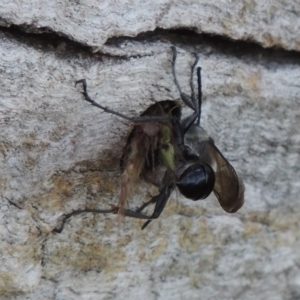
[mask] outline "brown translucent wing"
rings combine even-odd
[[[222,154],[219,150],[214,144],[212,140],[208,142],[209,153],[211,157],[216,164],[215,183],[213,191],[217,198],[221,206],[225,211],[229,213],[233,213],[239,210],[243,206],[244,202],[244,185],[241,179],[237,175],[233,167]]]

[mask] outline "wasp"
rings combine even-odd
[[[88,212],[111,213],[147,220],[141,229],[143,229],[154,219],[158,218],[164,209],[171,194],[176,187],[184,197],[195,201],[205,199],[213,192],[224,210],[229,213],[233,213],[239,210],[244,203],[244,185],[232,166],[217,147],[212,139],[200,125],[201,117],[202,95],[201,66],[196,68],[199,59],[197,56],[192,67],[190,79],[191,95],[187,95],[182,91],[176,76],[175,67],[177,55],[176,47],[172,47],[173,52],[172,69],[175,84],[179,92],[182,103],[192,109],[193,113],[184,119],[181,118],[181,106],[179,102],[169,100],[158,102],[151,106],[139,117],[133,118],[105,107],[91,99],[88,94],[86,80],[81,78],[76,84],[82,83],[84,100],[108,113],[114,114],[135,124],[129,136],[122,156],[120,165],[122,170],[119,201],[118,205],[106,210],[86,210],[74,211],[74,213]],[[131,187],[139,176],[143,176],[147,180],[159,187],[159,193],[135,211],[127,208],[127,200]],[[149,204],[155,204],[154,210],[151,216],[141,213]],[[197,74],[198,96],[196,97],[193,84],[193,77],[196,69]]]

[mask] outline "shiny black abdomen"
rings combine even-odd
[[[177,186],[181,194],[187,198],[193,200],[199,200],[207,198],[212,191],[215,183],[215,175],[213,169],[209,165],[205,164],[194,164],[187,168],[181,175],[176,183]]]

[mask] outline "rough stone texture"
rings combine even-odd
[[[300,57],[298,53],[262,49],[258,46],[181,32],[171,33],[158,31],[135,39],[119,38],[102,45],[109,36],[127,35],[132,25],[120,11],[107,4],[103,5],[107,11],[115,12],[101,19],[110,24],[118,23],[122,32],[106,28],[100,23],[74,26],[76,15],[65,18],[66,10],[51,9],[44,3],[30,7],[23,1],[20,9],[12,2],[0,7],[1,18],[9,23],[21,24],[28,23],[32,29],[44,26],[92,46],[101,46],[100,52],[94,54],[66,39],[50,39],[46,34],[27,36],[11,30],[3,30],[0,35],[0,70],[2,86],[0,102],[0,215],[1,244],[0,285],[1,299],[80,299],[300,299],[299,171],[300,167],[299,102]],[[146,230],[140,231],[143,221],[127,218],[119,229],[115,216],[87,214],[74,216],[67,221],[61,234],[53,231],[60,222],[62,215],[80,208],[105,208],[117,202],[119,187],[119,159],[132,124],[93,107],[83,100],[80,86],[74,87],[75,80],[86,77],[91,96],[103,104],[129,115],[137,116],[151,104],[165,99],[178,100],[179,96],[174,84],[171,69],[171,44],[178,48],[177,72],[183,90],[189,93],[189,76],[195,53],[199,54],[203,77],[203,126],[243,178],[246,186],[245,206],[236,214],[230,216],[222,210],[214,197],[196,203],[185,199],[175,192],[160,219],[151,223]],[[178,7],[169,6],[159,22],[166,22],[169,27],[184,27],[181,18],[191,23],[197,10],[190,2],[189,17],[178,16]],[[139,180],[134,189],[129,206],[135,207],[155,194],[155,188]],[[244,22],[232,26],[232,32],[248,32],[263,22],[260,17],[247,26],[249,15],[240,15]],[[282,39],[277,45],[290,49],[298,36],[275,30]],[[79,11],[85,6],[87,13],[97,19],[97,8],[81,1],[75,4]],[[133,35],[150,29],[143,17],[139,17]],[[287,4],[276,13],[287,18],[291,27],[298,23],[285,14]],[[208,22],[207,31],[226,35],[230,34],[214,29],[221,25]],[[138,14],[154,13],[160,6],[150,11],[141,5],[131,20]],[[257,41],[264,31],[274,34],[266,24],[260,30]],[[223,13],[230,11],[235,2],[225,3]],[[158,24],[154,17],[148,16],[154,27]],[[230,37],[243,38],[248,34]],[[275,4],[279,9],[284,4]],[[86,22],[95,20],[89,17]]]
[[[7,2],[3,1],[0,5],[0,16],[2,25],[7,26],[12,24],[21,25],[31,31],[40,31],[49,30],[65,35],[70,38],[88,45],[101,48],[110,37],[135,36],[143,32],[152,31],[157,28],[169,29],[184,28],[189,28],[199,33],[215,34],[241,40],[250,40],[261,44],[265,47],[279,46],[289,50],[300,50],[300,40],[299,36],[300,26],[300,6],[298,1],[288,0],[283,1],[235,0],[212,1],[208,0],[181,1],[163,0],[149,1],[141,0],[112,2],[108,0],[104,1],[90,0],[64,1],[30,0],[14,0]]]

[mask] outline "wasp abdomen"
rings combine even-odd
[[[193,200],[199,200],[207,198],[212,191],[214,187],[215,181],[215,175],[213,169],[209,165],[205,164],[194,164],[187,168],[181,175],[176,183],[177,186],[181,194],[187,198]]]

